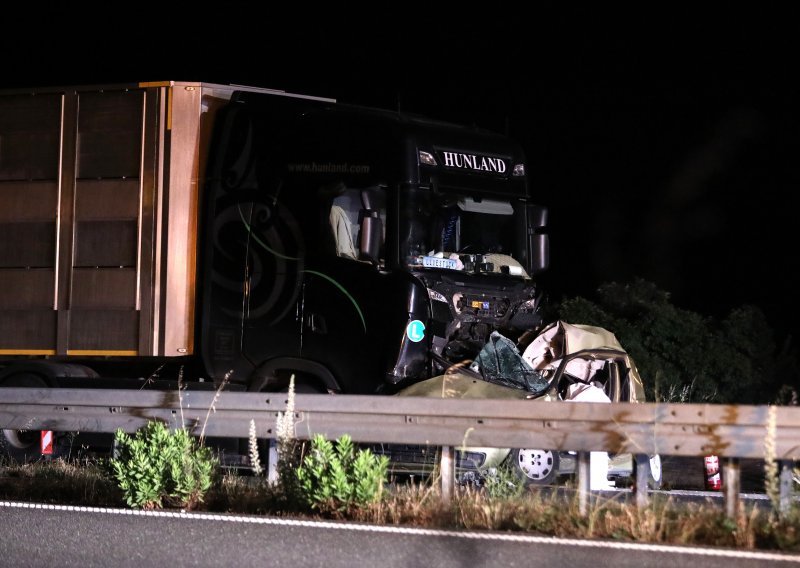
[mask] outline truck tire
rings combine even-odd
[[[260,365],[249,378],[247,390],[251,392],[286,392],[292,376],[295,376],[295,392],[308,394],[321,393],[334,393],[343,392],[341,387],[332,373],[327,367],[317,362],[293,357],[283,357],[267,361]]]
[[[513,449],[509,457],[513,470],[526,487],[552,484],[558,478],[560,461],[558,452],[539,449]]]
[[[17,463],[29,463],[41,459],[40,442],[41,435],[39,430],[20,430],[4,429],[0,434],[0,454]],[[48,388],[48,384],[41,376],[31,373],[22,372],[8,377],[3,381],[0,387],[15,387]]]
[[[649,457],[649,464],[648,487],[656,490],[661,489],[663,476],[662,472],[661,459],[659,453]]]

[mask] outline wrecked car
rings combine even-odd
[[[612,333],[600,327],[556,321],[542,328],[528,344],[516,343],[495,331],[472,363],[454,366],[442,375],[416,383],[398,392],[395,396],[412,396],[483,399],[523,399],[555,401],[624,402],[640,403],[645,401],[643,384],[635,364]],[[562,475],[575,473],[576,453],[536,448],[499,448],[465,447],[455,449],[455,463],[457,478],[462,481],[474,481],[504,465],[509,466],[526,486],[553,484]],[[407,445],[382,445],[372,449],[389,456],[395,472],[424,475],[431,472],[437,463],[438,449]],[[629,454],[608,455],[604,452],[591,452],[591,489],[609,489],[615,479],[633,475],[633,456]],[[660,456],[650,457],[650,487],[659,487],[661,480]]]

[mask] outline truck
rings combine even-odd
[[[521,146],[502,134],[397,111],[346,104],[333,99],[252,87],[196,82],[169,81],[4,90],[0,92],[0,386],[83,388],[189,388],[222,388],[255,392],[286,390],[292,376],[298,393],[391,394],[476,356],[494,330],[513,338],[541,324],[542,293],[535,278],[549,266],[548,209],[533,200]],[[4,430],[0,443],[5,452],[17,458],[39,453],[39,433]]]

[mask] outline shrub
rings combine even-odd
[[[319,434],[313,438],[310,451],[304,458],[296,472],[300,490],[307,504],[314,509],[333,512],[345,510],[354,506],[363,506],[380,500],[387,474],[389,461],[386,456],[377,456],[367,449],[356,450],[351,438],[344,434],[334,443]]]
[[[109,462],[111,473],[124,493],[125,502],[130,506],[145,509],[160,508],[165,505],[190,509],[203,500],[203,496],[210,488],[213,482],[218,462],[209,448],[202,446],[183,428],[170,432],[163,423],[153,421],[132,436],[118,429],[115,436],[118,455]]]

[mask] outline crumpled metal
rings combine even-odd
[[[526,361],[522,357],[513,341],[496,331],[490,335],[488,341],[470,366],[471,370],[480,373],[484,380],[492,383],[523,390],[527,390],[535,395],[539,395],[545,392],[549,386],[549,382],[542,372],[536,370]]]

